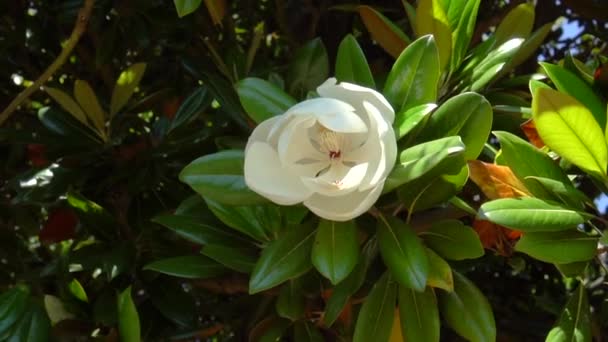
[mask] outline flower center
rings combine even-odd
[[[319,136],[319,143],[321,152],[328,155],[330,160],[337,160],[341,159],[342,155],[342,149],[345,143],[343,135],[339,134],[335,132],[322,127]]]

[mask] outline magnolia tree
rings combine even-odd
[[[513,6],[481,41],[473,41],[480,1],[403,1],[403,19],[394,23],[371,6],[337,6],[331,9],[359,20],[365,32],[340,36],[340,43],[328,50],[320,38],[303,43],[280,68],[267,63],[279,63],[284,46],[271,44],[274,35],[264,35],[264,26],[246,27],[252,42],[247,50],[223,56],[208,35],[201,40],[217,70],[185,55],[179,69],[192,76],[190,87],[178,92],[167,89],[162,77],[173,77],[145,60],[131,63],[111,82],[110,92],[97,88],[88,81],[55,75],[76,46],[95,7],[85,0],[71,38],[45,75],[27,84],[0,117],[1,123],[15,113],[37,112],[30,130],[15,115],[1,132],[2,141],[27,145],[29,167],[20,169],[3,187],[3,233],[11,244],[2,260],[8,272],[0,295],[0,336],[10,341],[82,340],[439,341],[440,340],[546,339],[547,341],[601,341],[608,315],[605,280],[607,239],[604,234],[606,220],[594,197],[608,192],[605,89],[600,82],[601,68],[592,73],[604,57],[582,61],[570,55],[562,61],[540,63],[535,74],[518,74],[518,66],[530,58],[552,32],[553,22],[534,28],[535,7],[528,3]],[[225,2],[205,1],[208,21],[238,33]],[[183,21],[200,11],[201,2],[175,0],[175,8]],[[386,71],[370,67],[366,46],[391,61]],[[257,61],[264,67],[253,69],[263,40],[275,59]]]

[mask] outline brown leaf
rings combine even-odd
[[[373,39],[388,53],[395,58],[399,57],[399,56],[408,43],[407,39],[402,32],[399,31],[398,27],[389,22],[384,16],[369,6],[358,6],[357,9],[361,17],[363,22]]]
[[[545,146],[545,144],[539,136],[534,123],[532,119],[530,119],[520,125],[521,128],[531,144],[538,148],[541,148]]]
[[[526,187],[521,183],[513,173],[509,167],[494,164],[486,163],[476,160],[468,161],[470,172],[470,178],[482,191],[489,199],[494,199],[516,197],[529,196],[530,194]]]
[[[473,228],[477,233],[484,248],[494,251],[500,255],[507,257],[512,255],[515,242],[517,240],[522,236],[522,232],[515,230],[509,229],[486,220],[475,220],[473,223]]]

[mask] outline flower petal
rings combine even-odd
[[[360,86],[355,84],[344,82],[336,84],[336,78],[330,78],[317,88],[317,92],[323,97],[337,99],[345,102],[351,105],[355,108],[355,112],[360,114],[364,113],[363,102],[366,101],[376,107],[382,116],[389,124],[393,123],[395,115],[394,111],[392,107],[382,94],[373,89]],[[366,121],[364,117],[362,118]]]
[[[354,113],[355,108],[346,102],[331,98],[314,98],[299,103],[290,108],[285,114],[289,116],[294,115],[303,115],[315,117],[321,125],[332,131],[344,133],[359,133],[367,131],[367,127],[364,121],[358,115]]]
[[[363,163],[350,167],[346,166],[341,163],[331,163],[329,170],[319,177],[302,177],[302,182],[310,189],[314,192],[330,197],[342,196],[346,194],[354,192],[359,186],[362,180],[366,175],[368,167],[368,163]]]
[[[359,190],[363,191],[372,188],[385,178],[392,169],[396,161],[397,151],[396,139],[392,127],[388,126],[378,111],[376,107],[364,101],[363,105],[370,118],[370,132],[367,141],[358,149],[348,152],[344,157],[345,161],[350,161],[358,163],[365,162],[369,162],[369,168],[366,177],[362,180]]]
[[[245,181],[250,189],[278,204],[285,205],[292,205],[301,202],[313,194],[300,180],[298,176],[288,172],[282,166],[277,153],[269,144],[261,142],[253,142],[249,147],[245,155],[244,172]]]
[[[262,122],[255,127],[248,140],[246,151],[250,144],[254,142],[268,142],[272,129],[284,119],[282,115],[277,115],[279,116],[274,116]]]
[[[301,116],[293,119],[286,125],[279,136],[278,145],[278,149],[279,157],[284,166],[288,166],[304,159],[317,161],[326,160],[327,156],[322,153],[311,144],[309,133],[309,128],[315,125],[316,121],[315,117]]]
[[[329,220],[338,221],[346,221],[359,216],[367,211],[377,200],[381,194],[384,183],[382,182],[372,189],[365,191],[357,191],[341,197],[330,197],[319,194],[315,194],[304,201],[304,205],[309,208],[312,212],[321,217]]]

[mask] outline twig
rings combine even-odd
[[[20,92],[0,115],[0,125],[2,125],[11,115],[20,104],[27,99],[47,81],[65,62],[79,41],[87,26],[95,1],[96,0],[85,0],[83,7],[79,11],[73,30],[67,43],[62,50],[60,54],[44,72],[32,85]]]

